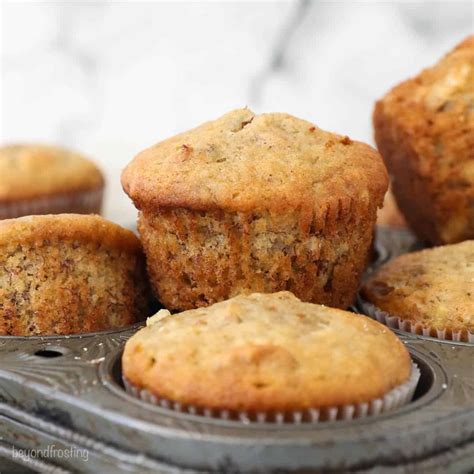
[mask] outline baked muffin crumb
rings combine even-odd
[[[145,264],[138,239],[130,232],[97,216],[60,215],[56,216],[39,216],[0,221],[0,257],[3,264],[0,270],[0,335],[21,335],[76,334],[123,327],[145,318],[151,311],[151,300],[144,268]]]

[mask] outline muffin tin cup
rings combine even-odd
[[[76,192],[65,193],[52,196],[37,197],[37,198],[16,201],[0,204],[0,220],[30,215],[39,215],[65,213],[79,213],[83,214],[96,213],[100,213],[103,195],[103,188],[98,189]]]
[[[427,337],[433,337],[442,340],[457,342],[463,342],[474,343],[474,334],[466,330],[454,331],[449,328],[439,329],[432,326],[427,326],[420,323],[415,323],[390,314],[382,310],[373,304],[364,300],[359,297],[358,302],[358,306],[363,314],[367,315],[392,329],[398,330]]]
[[[234,412],[227,410],[201,408],[191,405],[187,405],[164,398],[158,397],[147,390],[136,387],[123,377],[124,386],[127,393],[148,403],[178,412],[199,415],[208,418],[239,421],[243,423],[266,423],[287,424],[316,423],[339,420],[348,421],[355,419],[378,415],[393,411],[410,402],[414,394],[420,378],[420,370],[416,364],[412,362],[412,369],[408,381],[394,388],[382,397],[363,403],[308,409],[290,412],[251,412],[244,411]]]

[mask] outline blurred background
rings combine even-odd
[[[49,142],[69,147],[85,153],[102,167],[107,177],[105,216],[127,226],[135,220],[136,211],[120,187],[120,172],[138,151],[169,136],[219,116],[233,108],[248,106],[256,112],[287,112],[314,122],[322,128],[372,143],[371,114],[374,102],[395,84],[435,62],[458,42],[474,30],[472,2],[327,2],[296,0],[273,2],[89,1],[3,1],[1,5],[1,142]]]

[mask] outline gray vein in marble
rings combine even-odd
[[[278,34],[267,63],[264,67],[256,76],[251,79],[250,83],[249,94],[250,102],[257,103],[260,101],[262,92],[265,86],[266,80],[272,75],[284,67],[286,56],[290,47],[292,39],[295,33],[301,25],[303,20],[306,16],[311,3],[311,0],[299,0],[294,8],[290,13],[289,17],[282,27]]]

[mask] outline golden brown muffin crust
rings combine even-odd
[[[122,360],[124,376],[135,386],[146,389],[160,397],[199,407],[255,412],[280,410],[285,412],[304,409],[343,405],[369,401],[384,395],[393,388],[407,381],[411,371],[411,360],[403,343],[386,327],[365,317],[323,306],[304,303],[287,291],[273,294],[256,294],[241,296],[204,308],[173,315],[162,311],[127,342]]]
[[[121,249],[134,253],[141,253],[141,245],[134,233],[120,226],[97,215],[61,214],[54,215],[28,216],[12,219],[0,220],[0,252],[5,248],[14,247],[20,244],[27,244],[41,243],[45,240],[64,241],[86,241]]]
[[[437,247],[403,255],[382,266],[363,286],[361,293],[363,298],[389,314],[414,323],[421,323],[425,326],[442,330],[446,328],[455,331],[467,330],[474,334],[474,240],[457,244]]]
[[[425,70],[417,76],[398,85],[376,104],[374,115],[375,138],[379,149],[393,178],[393,187],[397,201],[411,226],[421,238],[436,244],[456,242],[474,237],[474,36],[470,36],[434,66]]]
[[[0,202],[31,199],[36,197],[88,190],[100,188],[104,185],[104,179],[100,171],[95,164],[79,154],[59,147],[36,144],[27,145],[23,144],[0,146]]]
[[[250,109],[238,109],[210,122],[157,144],[140,153],[127,167],[122,174],[123,187],[139,209],[150,210],[165,207],[183,207],[199,210],[220,209],[237,212],[274,210],[280,212],[298,209],[307,214],[310,222],[312,214],[341,206],[355,213],[360,206],[365,214],[369,200],[380,206],[387,187],[387,174],[380,156],[373,148],[345,137],[324,131],[305,121],[286,114],[278,113],[255,115]]]

